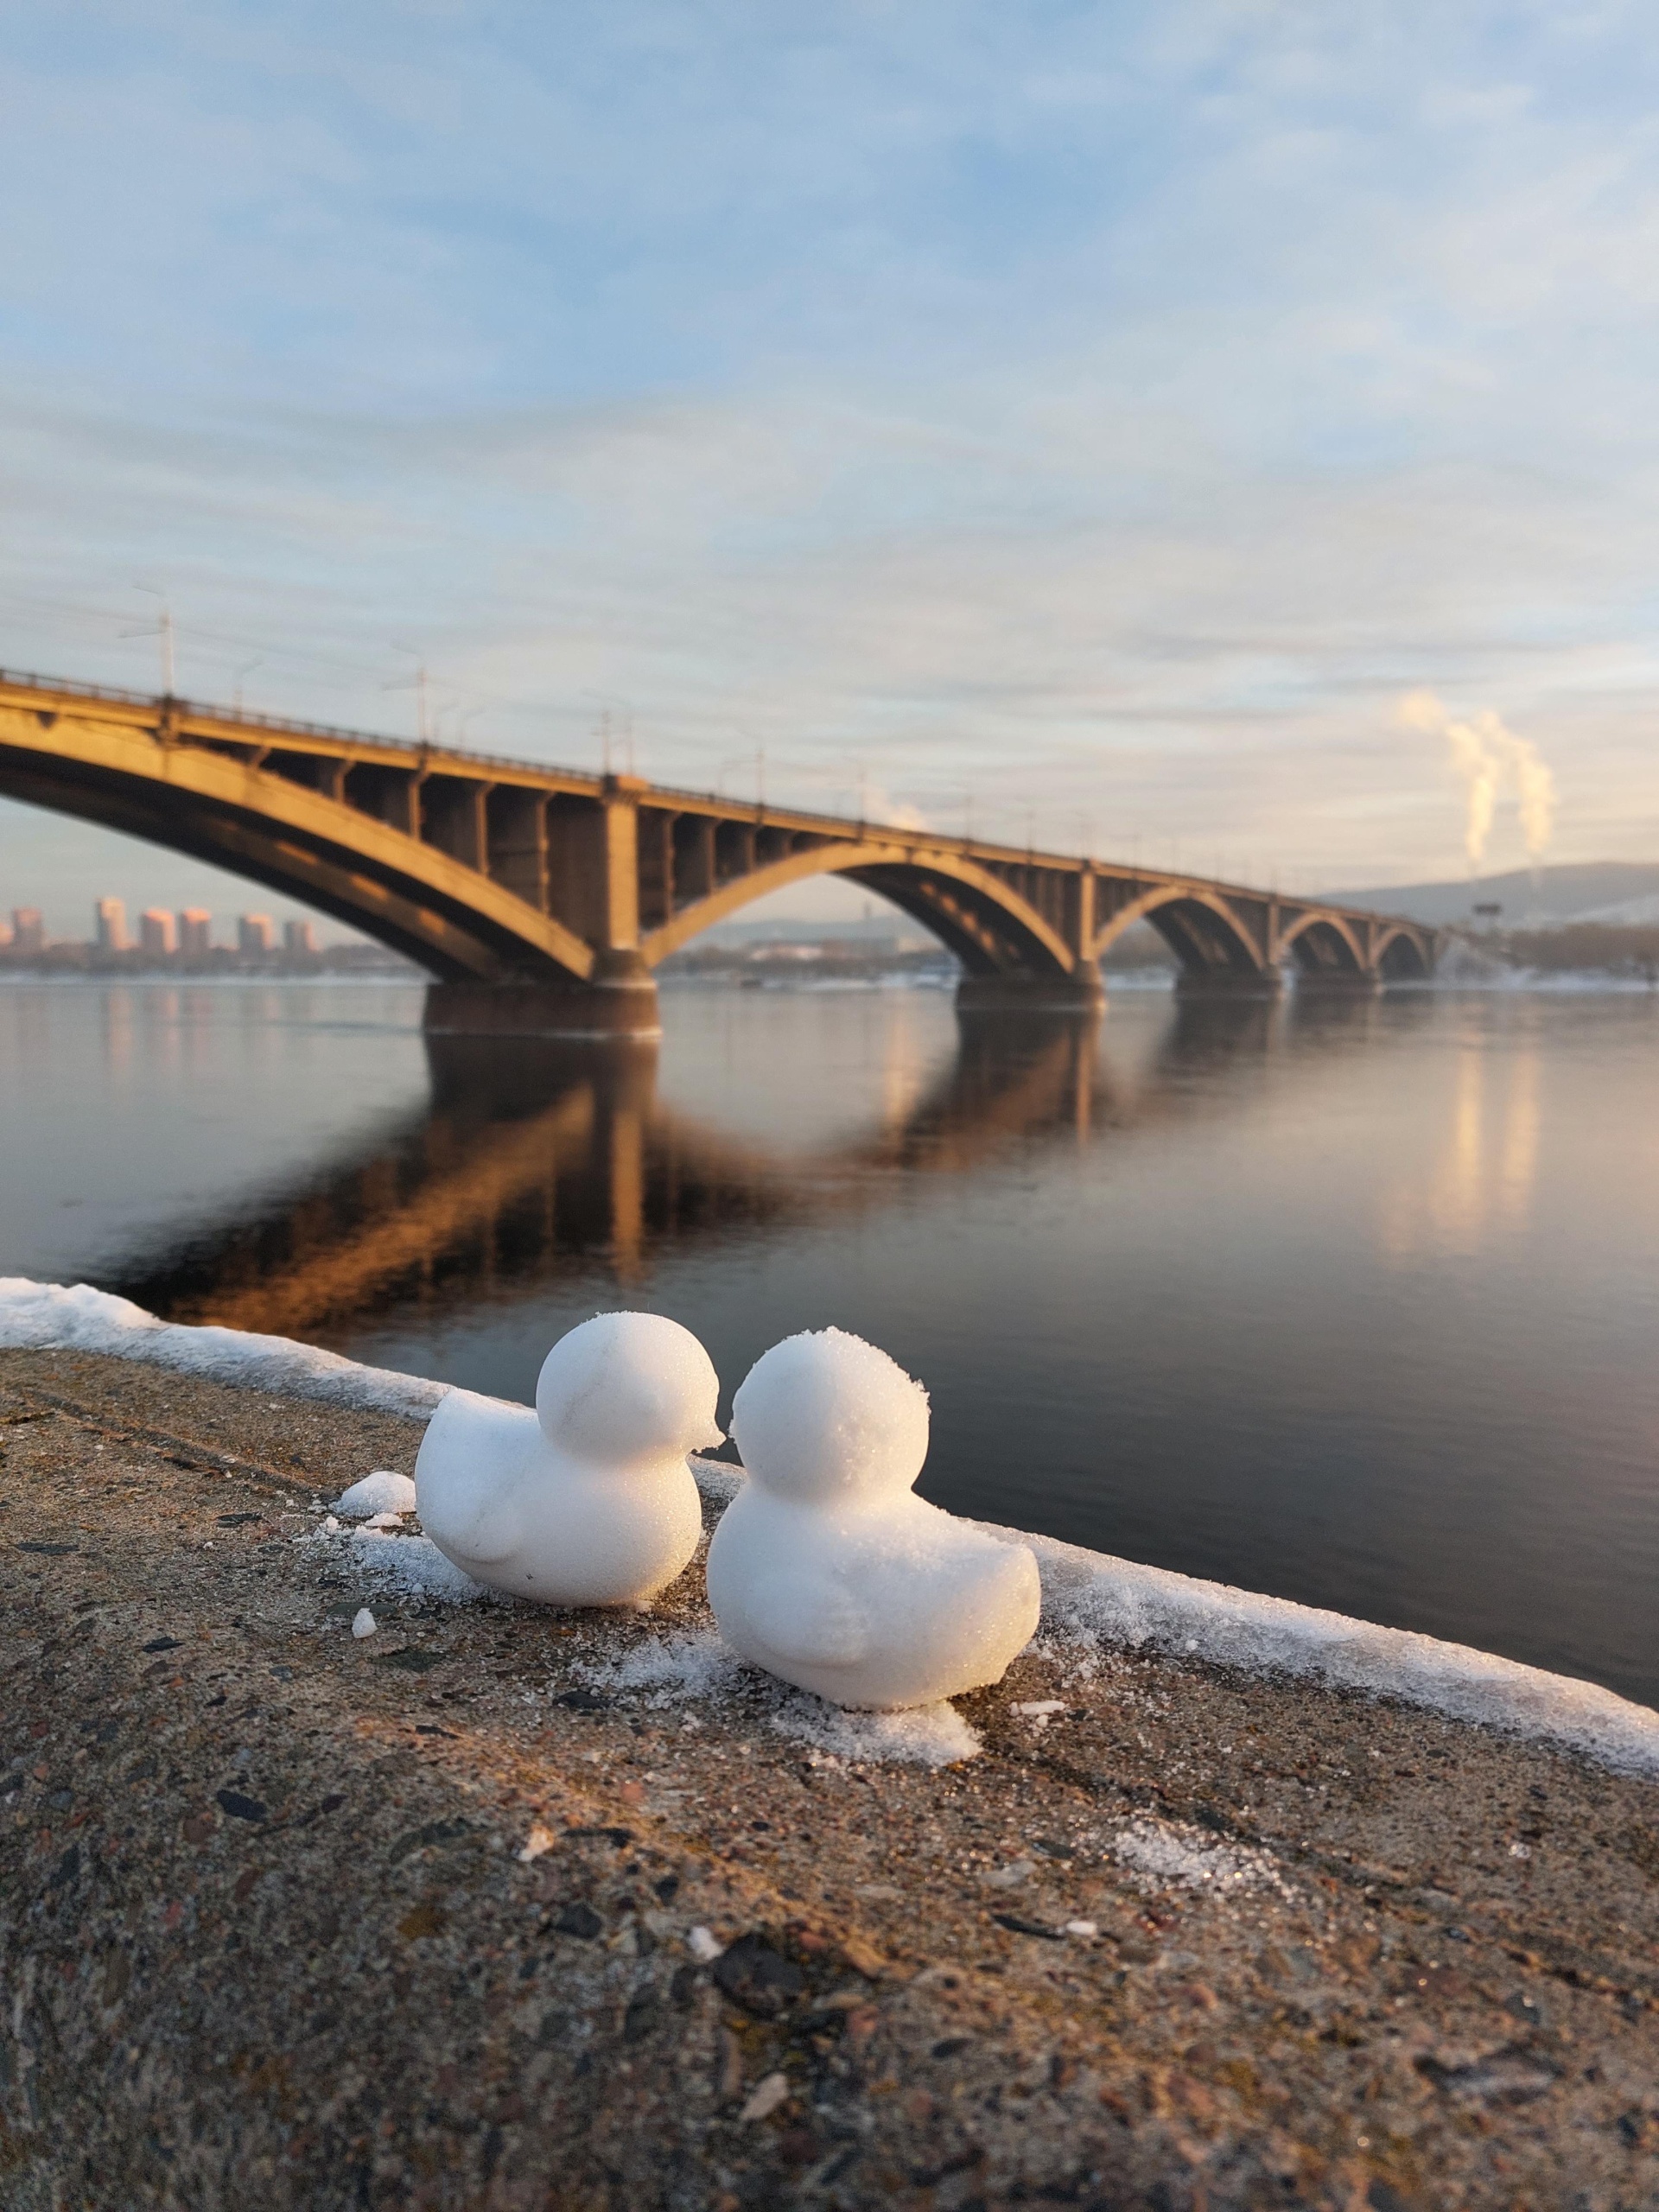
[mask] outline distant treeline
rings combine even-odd
[[[1549,972],[1601,971],[1659,980],[1659,925],[1610,925],[1585,922],[1548,929],[1508,931],[1477,940],[1518,966]]]

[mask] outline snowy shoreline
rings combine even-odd
[[[1076,1648],[1128,1647],[1255,1674],[1301,1680],[1323,1689],[1389,1697],[1447,1717],[1580,1752],[1617,1772],[1659,1777],[1659,1713],[1592,1683],[1522,1664],[1478,1649],[1120,1559],[1025,1531],[997,1529],[1032,1547],[1043,1581],[1043,1635]],[[20,1277],[0,1279],[0,1350],[71,1350],[156,1364],[236,1387],[273,1391],[417,1420],[429,1416],[449,1385],[370,1366],[283,1338],[164,1323],[129,1301],[85,1286],[44,1285]],[[703,1493],[718,1503],[729,1500],[740,1477],[726,1462],[692,1461]]]

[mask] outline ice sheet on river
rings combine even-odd
[[[1086,1656],[1090,1648],[1125,1645],[1251,1673],[1286,1675],[1338,1690],[1395,1697],[1409,1704],[1580,1751],[1618,1771],[1659,1776],[1659,1713],[1599,1687],[1448,1642],[1125,1560],[1039,1535],[1018,1533],[1037,1554],[1044,1591],[1042,1631]],[[0,1348],[70,1348],[168,1365],[236,1385],[315,1397],[418,1418],[431,1412],[448,1385],[360,1364],[285,1338],[162,1323],[130,1302],[81,1285],[67,1287],[0,1277]],[[704,1495],[723,1503],[734,1493],[741,1471],[723,1462],[692,1461]]]

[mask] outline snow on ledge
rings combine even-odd
[[[130,1300],[79,1284],[71,1287],[41,1284],[22,1277],[0,1277],[0,1349],[72,1349],[163,1365],[235,1386],[274,1391],[410,1416],[429,1415],[449,1386],[368,1366],[286,1338],[164,1323]]]
[[[987,1523],[988,1533],[1028,1544],[1037,1557],[1044,1586],[1043,1632],[1073,1647],[1126,1646],[1400,1700],[1456,1719],[1576,1751],[1617,1771],[1659,1777],[1659,1714],[1592,1683],[1521,1664],[1478,1649],[1143,1565]],[[130,1302],[81,1285],[67,1287],[0,1277],[0,1349],[74,1349],[165,1365],[225,1382],[416,1417],[430,1414],[448,1385],[367,1366],[287,1338],[163,1323]],[[729,1462],[692,1460],[703,1494],[722,1506],[734,1495],[743,1472]]]
[[[1262,1675],[1296,1677],[1333,1688],[1395,1698],[1453,1719],[1578,1751],[1617,1771],[1659,1777],[1659,1713],[1592,1682],[1556,1674],[1423,1634],[1373,1624],[1342,1614],[1124,1560],[1052,1539],[982,1524],[992,1533],[1027,1542],[1038,1558],[1043,1588],[1042,1630],[1064,1644],[1141,1648]]]

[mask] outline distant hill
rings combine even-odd
[[[1508,929],[1559,925],[1582,921],[1634,925],[1659,923],[1659,864],[1607,862],[1548,866],[1535,876],[1524,869],[1469,880],[1401,886],[1326,891],[1319,895],[1346,905],[1400,915],[1432,925],[1471,922],[1474,903],[1498,903],[1503,908],[1499,926]]]

